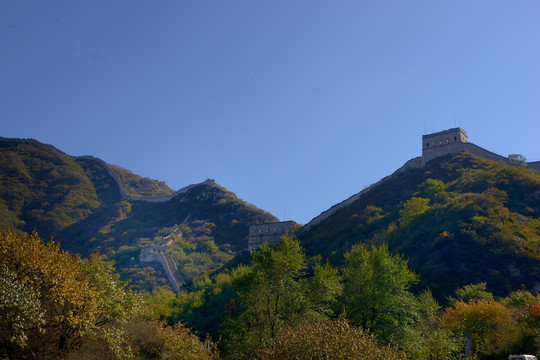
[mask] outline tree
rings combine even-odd
[[[0,234],[0,265],[3,273],[1,306],[5,309],[3,323],[9,331],[10,337],[2,336],[3,351],[12,358],[26,358],[30,356],[37,358],[54,358],[61,357],[80,348],[85,341],[95,338],[111,352],[119,356],[127,354],[121,346],[122,341],[117,335],[121,333],[120,325],[138,314],[143,299],[137,294],[126,288],[115,273],[112,264],[106,263],[97,256],[85,261],[59,249],[60,245],[50,241],[46,245],[36,233],[20,236],[9,230]]]
[[[413,197],[404,203],[403,208],[399,212],[399,221],[400,227],[404,227],[408,225],[418,216],[429,210],[428,204],[430,200],[425,198],[417,197]]]
[[[91,288],[85,295],[85,284],[77,279],[82,275],[79,268],[78,258],[72,256],[60,250],[59,245],[51,242],[44,244],[35,231],[32,235],[25,234],[22,238],[10,230],[0,235],[0,262],[7,271],[11,272],[13,279],[28,291],[35,294],[36,305],[39,301],[39,310],[43,315],[43,323],[38,326],[26,326],[23,330],[23,337],[28,339],[20,347],[12,349],[16,356],[24,358],[27,351],[34,351],[39,350],[42,357],[56,357],[61,353],[67,351],[79,338],[85,334],[91,325],[97,305],[96,301],[87,301],[87,296],[91,298],[95,295]],[[20,313],[12,312],[10,321],[16,321]]]
[[[191,360],[204,360],[219,359],[219,354],[214,343],[208,340],[204,343],[195,335],[182,323],[178,323],[173,326],[166,326],[162,323],[157,321],[133,321],[128,324],[127,331],[129,335],[130,343],[134,351],[140,358],[149,359]]]
[[[39,327],[43,325],[44,321],[44,314],[41,308],[41,304],[34,290],[29,286],[21,283],[17,278],[16,273],[9,270],[4,263],[0,268],[0,313],[3,315],[0,319],[0,349],[4,349],[0,356],[2,358],[19,346],[25,348],[28,338],[28,328]]]
[[[389,346],[382,346],[378,344],[375,336],[367,334],[363,330],[352,325],[347,321],[343,315],[332,321],[328,320],[321,322],[303,322],[294,327],[287,327],[281,330],[277,337],[272,340],[267,348],[259,350],[259,358],[263,360],[281,360],[296,359],[300,360],[323,359],[343,360],[348,359],[398,360],[406,359],[405,354]]]
[[[454,303],[452,307],[446,309],[443,315],[443,323],[445,327],[456,334],[465,335],[470,339],[473,352],[491,356],[500,353],[508,353],[508,351],[519,339],[519,329],[518,325],[514,319],[510,310],[502,304],[491,300],[482,299],[474,302],[467,302],[459,301]]]
[[[435,195],[445,190],[445,184],[440,180],[428,178],[427,180],[422,183],[418,186],[418,193],[421,197],[431,199],[433,199]]]
[[[344,286],[343,301],[353,323],[365,329],[369,329],[374,332],[387,342],[403,343],[406,332],[410,329],[418,310],[418,304],[413,294],[408,291],[410,287],[418,282],[418,276],[407,267],[407,262],[398,255],[393,256],[389,252],[386,244],[379,247],[358,244],[353,246],[349,252],[345,254],[345,265],[342,271],[342,278]]]
[[[418,306],[418,320],[406,338],[403,347],[410,358],[420,360],[446,360],[455,359],[455,355],[459,353],[462,348],[461,341],[461,336],[454,335],[447,329],[440,326],[440,306],[434,298],[430,290],[425,290],[417,296]]]
[[[467,302],[483,300],[493,300],[493,294],[486,291],[487,282],[476,284],[470,284],[456,290],[456,298],[449,297],[448,299],[451,304],[455,303],[457,301]]]
[[[523,290],[518,290],[510,294],[502,300],[503,304],[512,311],[514,319],[517,321],[520,327],[520,337],[519,341],[513,349],[512,353],[529,352],[536,352],[540,351],[540,294],[534,295],[527,291]]]
[[[324,265],[316,264],[313,268],[313,276],[307,277],[307,264],[306,257],[298,241],[285,235],[279,244],[271,246],[266,243],[251,254],[251,265],[243,277],[235,281],[238,291],[238,305],[236,314],[232,311],[224,322],[223,337],[225,358],[246,358],[254,357],[258,349],[262,347],[278,334],[280,330],[288,326],[293,326],[302,321],[320,319],[330,314],[330,305],[335,299],[341,289],[337,275],[337,271],[328,264]]]
[[[511,165],[525,168],[527,165],[526,159],[523,155],[519,154],[510,154],[508,157],[508,161]]]

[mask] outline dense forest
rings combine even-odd
[[[501,299],[486,290],[486,283],[472,284],[457,289],[441,306],[428,288],[414,295],[410,287],[419,282],[419,276],[408,268],[407,263],[401,256],[391,254],[386,246],[356,244],[345,255],[343,267],[337,268],[317,257],[307,257],[298,240],[284,235],[281,243],[271,246],[264,244],[259,250],[251,252],[248,264],[238,266],[195,284],[189,290],[176,293],[164,287],[145,295],[133,290],[114,273],[114,266],[98,255],[82,258],[61,250],[54,242],[44,243],[37,233],[20,235],[8,230],[0,234],[0,312],[0,357],[10,359],[255,359],[460,359],[465,357],[485,359],[505,359],[508,353],[540,351],[540,296],[520,289]],[[185,326],[199,329],[199,337]]]

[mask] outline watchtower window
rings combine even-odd
[[[440,139],[440,145],[444,144],[443,143],[442,139],[441,141]]]
[[[449,143],[449,139],[447,137],[446,141],[447,145]]]
[[[428,143],[426,145],[428,148],[430,144]]]
[[[457,137],[454,137],[454,141],[456,142],[457,141]]]

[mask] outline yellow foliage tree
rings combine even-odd
[[[341,316],[332,321],[317,322],[313,323],[307,322],[301,323],[294,327],[285,328],[272,340],[267,348],[259,350],[259,358],[265,360],[279,360],[296,359],[300,360],[321,359],[332,359],[337,360],[344,359],[403,360],[407,358],[404,354],[389,346],[378,345],[375,337],[350,324],[344,317]]]
[[[482,300],[467,302],[459,301],[454,303],[452,307],[446,309],[443,315],[443,325],[448,329],[454,332],[468,336],[471,342],[472,349],[474,352],[486,355],[493,355],[502,352],[507,352],[519,338],[519,327],[512,315],[512,311],[500,303],[490,300],[480,299]]]
[[[0,358],[27,359],[125,359],[148,358],[163,359],[213,359],[217,354],[212,343],[208,342],[210,349],[180,323],[170,328],[152,320],[153,316],[143,304],[142,296],[128,288],[126,282],[121,281],[112,264],[95,255],[86,260],[59,249],[60,245],[51,241],[44,243],[36,233],[20,235],[10,230],[0,234],[0,315]]]

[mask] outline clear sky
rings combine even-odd
[[[421,155],[421,134],[462,126],[468,133],[471,142],[504,156],[516,152],[531,160],[540,160],[540,0],[496,0],[258,1],[248,0],[146,1],[0,0],[0,136],[38,139],[73,155],[92,155],[146,177],[162,180],[175,189],[210,178],[249,202],[280,217],[306,223],[316,215],[396,170],[410,158]]]

